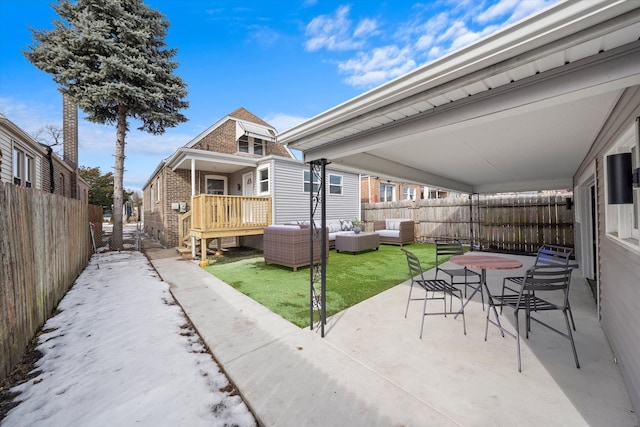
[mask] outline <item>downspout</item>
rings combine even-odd
[[[54,170],[54,168],[52,154],[53,151],[51,147],[51,146],[46,145],[47,151],[47,157],[49,164],[50,186],[50,193],[54,193],[55,189]]]
[[[195,160],[193,157],[191,160],[191,199],[192,221],[192,228],[193,226],[193,198],[196,194],[196,167]],[[192,257],[196,259],[196,240],[195,236],[191,236],[192,250]],[[201,248],[202,251],[206,251],[206,248]]]

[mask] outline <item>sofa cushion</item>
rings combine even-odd
[[[341,227],[341,231],[349,231],[353,230],[353,222],[350,220],[340,220]]]
[[[332,233],[341,231],[341,226],[340,222],[328,221],[327,224],[327,226],[329,233]]]
[[[384,230],[377,230],[376,233],[377,233],[382,237],[386,237],[399,238],[400,234],[400,231],[398,230],[390,230],[386,229]]]
[[[385,222],[385,228],[388,230],[399,230],[400,226],[400,220],[394,219],[386,219]]]
[[[269,225],[267,228],[271,230],[299,230],[300,228],[300,226],[296,225]]]

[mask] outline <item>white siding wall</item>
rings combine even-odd
[[[272,197],[274,208],[273,223],[280,224],[302,220],[308,220],[310,216],[310,194],[304,192],[303,183],[303,172],[309,170],[309,165],[295,160],[274,158],[272,170]],[[359,176],[356,174],[344,172],[329,168],[326,169],[327,181],[329,174],[339,175],[343,177],[343,195],[333,195],[329,193],[327,187],[327,219],[352,219],[360,216],[359,187]],[[320,211],[317,211],[317,218],[320,218]]]
[[[3,128],[0,128],[0,150],[2,154],[0,169],[0,178],[3,183],[12,182],[11,175],[12,177],[12,158],[11,139],[10,137]]]
[[[606,212],[604,165],[607,152],[618,140],[622,131],[632,125],[636,117],[640,116],[640,86],[627,89],[607,120],[577,173],[574,179],[580,176],[595,160],[597,167],[597,173],[598,249],[599,282],[601,297],[601,324],[619,364],[623,378],[636,413],[640,413],[640,255],[634,251],[606,235]]]

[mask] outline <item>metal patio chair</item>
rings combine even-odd
[[[570,257],[573,253],[573,249],[561,246],[547,245],[542,245],[538,250],[534,264],[534,266],[553,266],[564,267],[569,266]],[[503,279],[502,296],[504,296],[506,291],[513,293],[517,292],[522,284],[523,276],[517,276],[513,277],[506,277]],[[569,302],[567,308],[574,332],[576,329],[574,320]]]
[[[496,321],[490,319],[491,309],[487,310],[485,329],[485,342],[487,338],[489,322],[498,327],[502,333],[506,333],[517,340],[517,351],[518,369],[521,373],[519,311],[525,311],[525,322],[526,338],[529,338],[530,326],[532,320],[542,325],[566,338],[570,341],[575,361],[576,367],[580,368],[576,349],[569,321],[569,292],[572,269],[570,266],[544,266],[540,265],[529,268],[523,277],[521,284],[517,292],[508,292],[502,295],[489,295],[489,301],[490,307],[509,307],[514,310],[515,322],[515,332],[505,329],[501,324],[496,313]],[[563,312],[567,329],[566,333],[555,328],[533,316],[534,313],[553,310]],[[554,299],[551,293],[560,291],[563,295],[556,295]]]
[[[481,295],[482,307],[484,311],[484,297],[481,280],[481,274],[466,267],[449,267],[445,268],[441,267],[442,262],[441,258],[464,254],[462,245],[459,239],[453,240],[436,240],[436,269],[435,278],[437,278],[439,272],[449,276],[449,282],[453,287],[464,286],[464,296],[466,299],[467,293],[467,288],[470,287],[477,290]]]
[[[466,326],[463,305],[463,300],[462,291],[452,286],[444,280],[436,279],[425,279],[419,259],[411,252],[402,248],[400,249],[406,254],[409,271],[409,275],[411,280],[411,285],[405,311],[405,319],[407,315],[410,301],[415,300],[423,300],[423,312],[421,324],[420,338],[422,338],[424,323],[424,318],[429,315],[438,315],[457,314],[450,309],[447,312],[446,295],[458,298],[461,304],[460,314],[462,315],[463,323],[463,331],[466,336]],[[443,300],[443,312],[427,312],[427,300]],[[414,285],[420,287],[425,293],[424,297],[416,298],[411,298]],[[441,294],[441,296],[436,296],[436,293]],[[431,297],[428,296],[431,292]]]

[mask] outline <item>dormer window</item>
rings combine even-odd
[[[245,135],[241,135],[238,140],[238,152],[262,156],[264,153],[264,145],[265,141],[261,139]]]
[[[253,150],[255,155],[263,155],[263,150],[264,144],[263,140],[255,138],[253,140],[254,144],[253,145]]]
[[[239,138],[238,143],[238,151],[241,152],[245,153],[249,153],[249,137],[245,135],[243,135]]]

